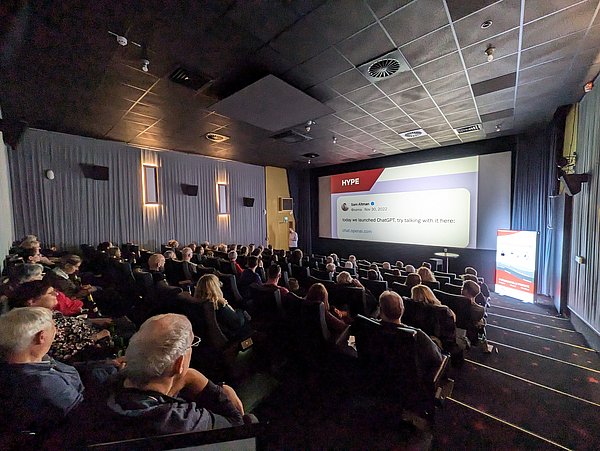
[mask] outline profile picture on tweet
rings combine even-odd
[[[341,208],[344,211],[348,211],[349,207],[348,207],[347,203],[342,203]]]

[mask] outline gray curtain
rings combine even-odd
[[[570,277],[568,302],[569,308],[600,335],[600,183],[598,178],[600,169],[600,89],[595,89],[584,96],[580,104],[577,138],[577,160],[575,168],[576,173],[587,173],[591,175],[590,183],[584,183],[581,192],[573,197],[573,230],[571,246],[571,258],[569,264]],[[586,260],[585,264],[579,264],[574,261],[574,256],[583,256]]]
[[[15,233],[17,237],[30,233],[38,234],[44,243],[54,243],[61,247],[73,247],[83,243],[96,244],[107,239],[116,242],[137,242],[151,249],[159,249],[161,243],[175,237],[182,243],[194,241],[264,243],[266,226],[263,211],[265,207],[265,180],[263,167],[167,151],[158,152],[129,147],[125,144],[37,130],[28,130],[18,148],[9,153],[13,202]],[[143,207],[141,167],[144,163],[157,164],[159,177],[159,207]],[[98,181],[84,178],[79,163],[109,166],[109,181]],[[229,216],[217,216],[216,185],[219,181],[228,184]],[[181,183],[199,185],[197,197],[185,196],[181,190]],[[256,198],[254,208],[242,207],[243,196]],[[44,176],[45,169],[52,169],[55,173],[55,180],[47,180]]]
[[[537,272],[536,276],[537,292],[546,295],[550,295],[552,287],[550,258],[552,247],[552,230],[548,227],[551,223],[549,219],[549,207],[551,191],[553,186],[551,182],[552,174],[551,170],[554,165],[555,160],[545,134],[541,132],[536,134],[522,135],[518,137],[515,155],[515,161],[512,214],[511,229],[516,230],[539,231],[538,245]]]

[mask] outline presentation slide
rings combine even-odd
[[[319,236],[341,239],[413,244],[457,248],[481,248],[494,249],[496,244],[496,230],[510,225],[510,151],[498,154],[469,157],[332,175],[319,178]]]
[[[497,239],[495,292],[528,302],[534,302],[535,288],[535,273],[537,257],[537,232],[531,231],[497,230]]]

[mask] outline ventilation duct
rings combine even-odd
[[[399,51],[395,49],[395,51],[388,53],[368,62],[358,66],[358,70],[368,79],[373,82],[375,82],[389,78],[403,72],[410,70],[409,66]]]

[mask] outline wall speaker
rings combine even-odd
[[[560,179],[564,186],[566,194],[573,196],[580,192],[582,188],[583,183],[589,182],[590,178],[590,174],[569,174],[563,173],[560,178]]]
[[[109,181],[109,169],[108,167],[89,164],[79,164],[82,170],[85,178],[94,179],[92,180]]]
[[[181,187],[182,191],[184,195],[191,196],[197,196],[198,194],[198,185],[193,185],[183,184],[182,182]]]
[[[250,197],[243,197],[243,206],[248,207],[253,207],[255,199]]]
[[[280,197],[279,200],[279,211],[292,211],[293,209],[293,198],[286,198]]]

